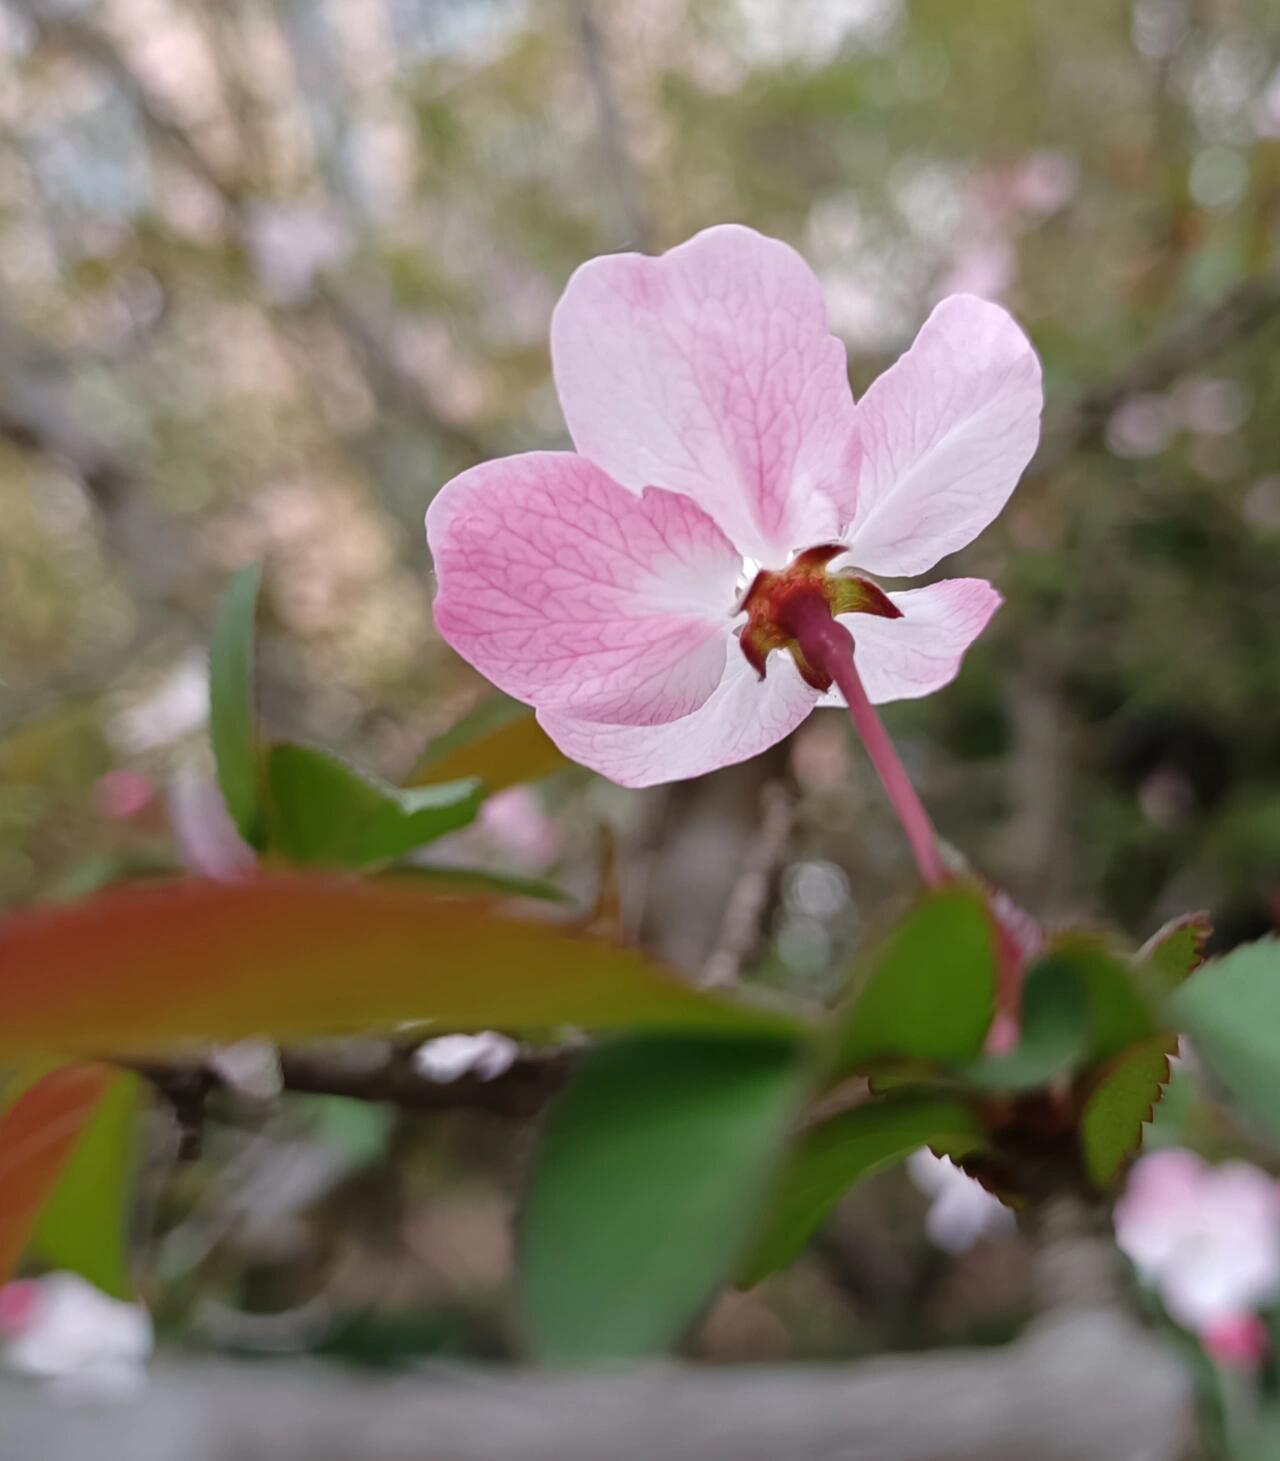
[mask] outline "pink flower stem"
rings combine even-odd
[[[853,639],[847,628],[832,617],[823,597],[805,595],[786,608],[786,628],[793,634],[809,665],[831,677],[844,696],[853,722],[911,846],[923,882],[930,887],[949,881],[932,823],[875,708],[869,700],[855,665]]]

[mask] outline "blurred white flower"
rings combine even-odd
[[[1242,201],[1248,189],[1250,178],[1250,167],[1247,155],[1238,148],[1224,144],[1216,144],[1199,150],[1192,161],[1188,179],[1188,187],[1194,201],[1203,208],[1215,210],[1230,210]]]
[[[938,1156],[925,1147],[913,1154],[907,1161],[908,1174],[919,1190],[933,1199],[926,1217],[926,1232],[933,1243],[944,1251],[955,1253],[971,1248],[981,1237],[1013,1231],[1014,1214],[975,1180],[967,1175],[948,1158]]]
[[[208,719],[209,705],[207,661],[201,652],[195,651],[180,660],[153,692],[113,716],[107,727],[108,738],[124,753],[139,753],[167,746],[202,727]]]
[[[229,1088],[255,1101],[268,1101],[282,1094],[283,1076],[277,1047],[268,1039],[252,1038],[215,1048],[208,1054],[208,1065]]]
[[[5,1366],[12,1370],[55,1383],[59,1390],[79,1394],[126,1396],[136,1392],[145,1380],[146,1364],[153,1347],[152,1325],[144,1307],[112,1299],[80,1276],[70,1273],[54,1273],[37,1280],[16,1281],[0,1288],[0,1348]]]
[[[1246,1162],[1230,1162],[1214,1167],[1187,1149],[1167,1148],[1142,1157],[1135,1164],[1115,1212],[1116,1241],[1135,1266],[1142,1279],[1157,1291],[1174,1321],[1199,1335],[1208,1349],[1226,1362],[1258,1357],[1260,1350],[1249,1350],[1250,1335],[1265,1343],[1265,1333],[1253,1321],[1256,1310],[1280,1297],[1280,1188],[1270,1176]]]
[[[427,1079],[440,1084],[450,1083],[467,1074],[473,1074],[481,1081],[493,1080],[510,1068],[519,1053],[519,1046],[517,1042],[499,1033],[487,1031],[473,1035],[459,1034],[441,1036],[427,1041],[414,1052],[413,1061],[414,1069]]]

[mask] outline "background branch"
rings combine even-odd
[[[727,1461],[1028,1461],[1175,1461],[1182,1455],[1189,1400],[1187,1379],[1171,1355],[1129,1321],[1108,1311],[1084,1310],[1046,1317],[1006,1348],[878,1359],[856,1365],[702,1369],[672,1366],[587,1374],[518,1373],[436,1367],[396,1380],[358,1378],[290,1363],[248,1366],[223,1361],[158,1364],[145,1394],[135,1402],[52,1406],[38,1388],[0,1381],[0,1432],[6,1455],[54,1461],[91,1454],[100,1461],[174,1461],[176,1437],[187,1461],[448,1461]]]
[[[561,1050],[523,1054],[502,1074],[487,1080],[468,1072],[448,1082],[432,1081],[413,1065],[411,1051],[388,1046],[384,1059],[370,1061],[349,1059],[340,1049],[280,1050],[279,1059],[283,1088],[287,1092],[329,1095],[393,1105],[408,1111],[476,1110],[515,1120],[529,1119],[562,1087],[568,1075],[573,1051]],[[202,1062],[152,1061],[130,1063],[178,1108],[190,1108],[193,1090],[203,1095],[226,1084],[213,1067]]]
[[[1238,284],[1210,306],[1190,314],[1155,337],[1112,374],[1048,413],[1038,450],[1029,472],[1040,476],[1061,467],[1074,453],[1098,439],[1113,411],[1129,397],[1166,388],[1181,375],[1200,366],[1228,348],[1244,342],[1280,317],[1280,274],[1273,273]]]

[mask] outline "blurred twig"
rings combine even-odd
[[[298,1362],[259,1366],[212,1361],[157,1364],[148,1389],[132,1404],[87,1401],[75,1407],[53,1405],[34,1387],[0,1383],[0,1426],[9,1456],[27,1458],[90,1455],[110,1461],[172,1461],[175,1435],[181,1435],[183,1461],[348,1461],[569,1461],[649,1461],[656,1455],[678,1461],[953,1461],[1051,1461],[1174,1461],[1183,1454],[1190,1385],[1172,1355],[1130,1321],[1110,1312],[1072,1310],[1036,1321],[1019,1341],[1003,1348],[880,1358],[851,1366],[649,1367],[581,1372],[520,1372],[437,1366],[403,1379],[362,1379]]]
[[[535,1114],[566,1080],[573,1052],[566,1050],[522,1054],[504,1074],[485,1080],[470,1072],[446,1083],[433,1081],[414,1067],[410,1052],[388,1045],[383,1058],[373,1062],[345,1060],[340,1050],[281,1050],[280,1063],[284,1091],[339,1096],[351,1099],[390,1104],[409,1111],[474,1110],[521,1121]],[[220,1084],[216,1073],[198,1063],[154,1060],[132,1064],[163,1093],[189,1091],[194,1071],[201,1072],[212,1085]]]
[[[1178,377],[1232,346],[1243,342],[1280,317],[1280,273],[1273,273],[1238,284],[1214,304],[1190,314],[1163,331],[1111,375],[1048,413],[1039,448],[1029,471],[1034,475],[1046,474],[1063,465],[1078,450],[1097,439],[1113,411],[1129,397],[1169,387]]]
[[[748,843],[726,905],[716,946],[702,968],[698,982],[705,987],[726,987],[738,982],[744,964],[758,943],[771,885],[785,853],[792,822],[790,799],[781,781],[769,781],[760,791],[760,821],[754,836]]]
[[[131,471],[116,448],[86,429],[67,399],[71,362],[54,357],[49,351],[38,367],[17,344],[16,327],[6,313],[0,312],[0,437],[23,450],[44,453],[72,472],[102,509],[111,507],[121,496],[131,480]]]
[[[134,105],[151,146],[180,165],[219,200],[238,243],[246,247],[251,196],[241,176],[215,164],[137,75],[126,53],[107,32],[77,17],[48,15],[34,0],[14,0],[45,45],[83,59],[106,75]],[[384,331],[338,289],[320,284],[295,303],[262,302],[267,313],[284,324],[319,316],[337,330],[366,368],[370,384],[384,409],[409,414],[418,419],[435,437],[464,459],[476,460],[487,454],[484,445],[466,428],[439,412],[428,399],[423,383],[401,361]]]
[[[237,198],[239,182],[214,163],[137,76],[112,38],[106,32],[69,14],[59,14],[33,0],[10,0],[13,5],[34,28],[41,42],[59,51],[78,58],[108,75],[133,106],[151,143],[169,152],[196,178],[225,201]]]
[[[609,63],[605,40],[592,0],[571,0],[589,82],[595,98],[599,122],[601,148],[612,186],[632,242],[639,249],[650,250],[654,243],[654,227],[643,202],[641,182]]]

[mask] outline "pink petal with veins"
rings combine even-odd
[[[666,725],[647,727],[590,723],[539,709],[538,720],[554,742],[572,759],[627,787],[641,787],[695,777],[750,758],[774,745],[797,727],[817,704],[818,695],[801,678],[790,655],[776,654],[770,660],[766,679],[759,679],[735,644],[731,642],[723,678],[712,697],[696,712]]]
[[[832,540],[839,525],[833,495],[845,492],[854,410],[843,345],[829,333],[820,285],[810,268],[791,247],[734,224],[708,229],[657,259],[633,253],[591,259],[574,273],[552,317],[553,374],[576,448],[633,491],[654,484],[687,494],[712,516],[743,553],[770,566],[782,566],[789,551]]]
[[[507,458],[473,468],[446,484],[427,511],[427,531],[439,582],[434,615],[444,639],[500,688],[543,709],[585,720],[652,726],[688,715],[711,697],[723,674],[742,560],[712,521],[690,499],[656,488],[633,495],[582,456],[545,452]]]
[[[840,616],[855,638],[855,662],[871,701],[876,704],[925,696],[955,679],[967,649],[980,635],[1003,599],[989,582],[979,579],[947,579],[926,587],[887,595],[902,612],[900,620],[861,615]],[[844,706],[844,699],[834,687],[822,700],[823,706]]]
[[[1036,448],[1042,397],[1040,363],[1026,338],[1005,310],[972,296],[956,295],[938,304],[903,357],[873,383],[857,409],[856,492],[845,496],[853,519],[842,537],[856,566],[868,572],[897,576],[916,576],[968,543],[999,514]]]

